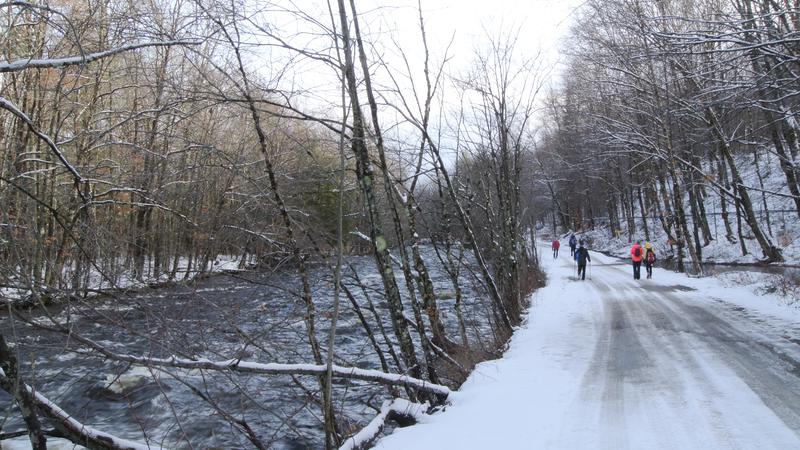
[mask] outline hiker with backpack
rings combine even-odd
[[[645,246],[644,255],[644,261],[647,275],[646,278],[651,280],[652,276],[652,268],[656,260],[655,252],[650,242],[646,242]]]
[[[581,280],[585,280],[586,270],[586,265],[587,261],[591,262],[588,250],[583,244],[580,244],[579,248],[575,251],[574,258],[577,262],[577,266],[578,274]]]
[[[631,249],[631,255],[633,266],[633,276],[634,280],[640,280],[640,270],[643,258],[643,249],[639,240],[638,239]]]
[[[555,260],[558,256],[558,252],[560,247],[560,242],[558,239],[554,239],[552,242],[553,257]]]
[[[574,234],[571,234],[569,241],[570,251],[570,257],[574,257],[576,249],[577,244],[577,240]]]

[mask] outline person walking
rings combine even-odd
[[[579,248],[575,252],[574,258],[577,262],[578,271],[578,275],[581,280],[585,280],[586,270],[586,265],[587,261],[591,262],[588,250],[582,243]]]
[[[630,251],[633,265],[633,276],[634,280],[640,280],[640,271],[641,265],[643,258],[643,250],[640,241],[637,240],[635,244],[632,247]]]
[[[553,257],[555,260],[558,256],[558,252],[560,247],[560,242],[558,239],[554,239],[552,242]]]
[[[569,241],[570,251],[570,257],[574,257],[577,244],[577,240],[574,234],[571,234]]]
[[[651,280],[652,276],[652,269],[654,264],[656,260],[656,255],[654,251],[650,242],[646,242],[644,252],[644,256],[643,260],[645,265],[647,275],[646,278]]]

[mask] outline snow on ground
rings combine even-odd
[[[708,269],[705,277],[698,278],[657,267],[653,269],[659,274],[659,278],[666,278],[671,282],[689,286],[711,297],[725,297],[721,299],[771,315],[791,319],[800,318],[800,287],[793,285],[792,280],[780,275],[751,270],[746,267],[731,267],[727,270],[723,267]],[[628,262],[630,256],[630,245],[624,237],[610,239],[602,235],[602,230],[595,230],[577,235],[586,237],[591,242],[590,249],[594,255],[597,250]],[[569,246],[562,245],[562,252],[569,254]],[[663,249],[660,253],[656,242],[656,254],[664,255]],[[615,259],[599,255],[607,262]],[[736,262],[742,262],[741,258]]]
[[[503,358],[479,364],[458,392],[452,396],[453,404],[442,413],[433,415],[427,422],[396,430],[393,434],[379,441],[376,449],[439,448],[480,449],[545,448],[551,445],[558,429],[558,419],[566,414],[571,399],[576,396],[581,376],[587,370],[592,351],[593,331],[588,328],[586,334],[578,336],[570,335],[572,321],[581,321],[581,309],[593,309],[599,299],[583,295],[579,284],[560,282],[559,278],[572,272],[550,275],[550,282],[533,297],[532,307],[524,326],[515,333]]]
[[[168,281],[169,275],[163,272],[159,278],[150,277],[142,281],[136,280],[130,272],[123,273],[116,277],[113,285],[93,268],[90,274],[90,281],[89,285],[94,289],[106,289],[115,287],[124,289],[147,286],[149,284]],[[239,261],[237,256],[221,255],[212,261],[203,273],[209,273],[238,270]],[[189,279],[201,273],[196,266],[189,271],[189,259],[185,257],[181,257],[178,261],[176,273],[176,278],[181,279],[188,275]],[[151,272],[151,260],[146,261],[146,271]],[[65,274],[65,279],[69,279],[69,274]]]
[[[722,265],[709,265],[704,268],[704,275],[718,281],[705,280],[709,286],[746,288],[736,297],[749,299],[744,301],[748,306],[775,309],[765,305],[769,303],[780,309],[791,308],[800,309],[800,271],[792,268],[780,268],[781,264],[772,264],[775,273],[770,272],[770,267],[725,266],[724,263],[751,264],[759,261],[753,254],[743,257],[738,251],[738,246],[713,240],[710,245],[704,248],[704,261],[716,261]],[[629,260],[631,245],[625,235],[609,239],[607,229],[596,229],[576,234],[584,237],[589,241],[589,249]],[[659,238],[652,241],[659,259],[669,254],[668,245],[664,239]],[[800,254],[791,248],[785,248],[784,255],[787,259],[785,265],[800,265]],[[562,249],[569,251],[566,237],[562,241]],[[682,274],[673,274],[682,279],[687,277]],[[641,240],[644,244],[644,238],[633,238]],[[686,266],[691,265],[687,259]],[[665,270],[664,273],[673,273]]]
[[[480,363],[459,391],[452,396],[452,405],[417,425],[400,429],[378,442],[378,449],[574,449],[578,448],[685,449],[713,449],[800,448],[800,429],[787,426],[768,404],[769,393],[759,392],[755,382],[738,372],[742,361],[731,361],[740,351],[737,344],[704,335],[705,316],[685,317],[683,309],[701,305],[703,313],[721,308],[737,316],[739,308],[729,303],[757,310],[758,323],[776,321],[775,329],[800,329],[800,311],[757,298],[745,287],[726,287],[716,278],[695,278],[656,269],[653,280],[631,281],[630,268],[614,258],[592,253],[594,280],[576,281],[568,247],[556,263],[543,248],[543,262],[549,277],[548,285],[535,293],[524,326],[515,332],[503,359]],[[788,392],[796,391],[796,378],[778,364],[776,380],[794,380]],[[732,325],[731,334],[751,325],[748,318]],[[761,355],[756,352],[747,362],[757,367]],[[655,294],[659,289],[679,293]]]
[[[780,170],[777,155],[761,150],[758,165],[763,181],[763,187],[757,175],[752,154],[736,154],[735,159],[745,185],[751,187],[750,194],[754,210],[762,230],[781,251],[786,261],[782,265],[800,265],[800,221],[788,189],[785,174]],[[725,238],[726,230],[722,216],[719,190],[708,182],[705,187],[706,197],[704,205],[713,241],[702,249],[703,262],[751,264],[763,259],[761,249],[746,223],[742,223],[744,240],[747,251],[747,255],[742,255],[741,246],[738,242],[731,243]],[[636,229],[632,236],[628,236],[627,225],[624,220],[618,233],[613,233],[607,226],[607,217],[598,219],[594,230],[575,230],[589,238],[593,249],[618,256],[626,256],[632,241],[645,239],[640,210],[636,203]],[[659,255],[663,256],[671,253],[662,225],[651,210],[647,224],[650,237]],[[727,198],[727,211],[734,238],[738,240],[735,208]],[[688,196],[684,195],[684,209],[687,215],[687,225],[691,234],[693,227]],[[716,172],[705,163],[703,167],[710,173]]]
[[[152,277],[146,278],[140,281],[135,278],[130,271],[115,275],[111,281],[98,271],[96,267],[92,267],[89,276],[88,290],[93,291],[99,291],[115,289],[136,289],[145,287],[149,285],[169,281],[169,275],[164,273],[158,278]],[[238,270],[240,261],[237,256],[220,255],[205,269],[204,274]],[[26,283],[18,283],[21,288],[0,287],[0,301],[9,301],[13,302],[23,300],[29,297],[31,292],[25,287]],[[202,273],[195,268],[189,271],[188,258],[181,257],[178,262],[176,273],[176,279],[191,279]],[[68,280],[72,278],[70,268],[65,268],[62,280]],[[121,262],[117,263],[121,266],[125,265]],[[147,267],[150,267],[150,262],[147,262]],[[102,262],[97,263],[103,267]]]
[[[692,297],[697,297],[702,301],[722,301],[746,308],[767,315],[794,322],[800,322],[800,309],[796,303],[780,295],[765,292],[772,285],[766,282],[770,275],[757,272],[739,271],[726,272],[713,276],[698,278],[668,270],[654,268],[654,278],[669,284],[687,286],[697,291],[692,293]],[[597,259],[605,261],[610,261],[614,259],[600,255]],[[646,269],[641,268],[643,274]]]
[[[730,244],[723,236],[721,240],[714,240],[707,246],[702,249],[703,262],[746,264],[753,264],[764,258],[754,239],[746,239],[746,243],[749,253],[742,257],[739,244]],[[576,233],[576,236],[584,236],[590,243],[590,249],[625,258],[629,257],[632,242],[639,240],[643,246],[646,240],[642,231],[637,232],[632,238],[628,238],[627,232],[621,232],[618,236],[612,237],[607,227],[599,227],[595,229]],[[659,258],[671,257],[673,254],[668,242],[666,235],[658,222],[649,219],[651,242]],[[790,249],[783,249],[788,262],[795,263],[800,259],[800,253]],[[685,251],[685,264],[690,265],[689,251]],[[567,238],[563,238],[561,244],[567,244]]]

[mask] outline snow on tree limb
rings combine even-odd
[[[146,450],[151,448],[150,446],[118,437],[86,425],[78,421],[62,409],[38,392],[34,392],[34,397],[38,407],[45,415],[53,419],[56,428],[65,434],[73,442],[93,448],[117,449],[122,450]],[[26,386],[28,390],[32,389]]]
[[[69,32],[74,39],[73,42],[78,48],[82,56],[86,56],[76,29],[69,17],[59,10],[52,8],[44,4],[34,4],[29,2],[16,0],[17,1],[12,1],[0,3],[0,8],[8,8],[10,12],[12,7],[17,7],[35,12],[41,16],[45,20],[50,21],[48,15],[53,14],[58,16],[67,23]]]
[[[0,108],[7,110],[24,122],[34,134],[46,143],[46,144],[72,175],[75,181],[76,185],[83,181],[83,177],[79,173],[69,162],[61,151],[56,143],[46,134],[38,130],[32,120],[12,102],[3,97],[0,97]],[[77,190],[80,194],[80,189]]]
[[[120,450],[147,450],[151,448],[147,445],[117,437],[84,424],[76,420],[69,414],[39,392],[34,390],[25,383],[24,388],[32,395],[34,402],[39,411],[53,421],[55,428],[66,436],[71,442],[91,448],[96,448]],[[7,377],[0,368],[0,386],[7,391],[13,387],[15,381]]]
[[[204,358],[192,359],[179,358],[175,356],[167,358],[154,358],[115,353],[101,345],[85,337],[72,333],[71,338],[89,347],[93,350],[112,360],[150,367],[174,367],[188,369],[199,369],[271,375],[324,375],[327,370],[326,364],[298,364],[262,363],[233,359],[218,361],[212,361]],[[333,376],[340,378],[352,379],[375,382],[388,385],[399,385],[447,397],[453,392],[446,386],[433,383],[406,375],[353,367],[345,367],[333,365]],[[61,328],[37,324],[38,327],[58,332],[65,331]]]
[[[325,374],[327,367],[323,364],[297,364],[261,363],[234,359],[219,361],[212,361],[204,358],[193,360],[174,357],[166,358],[150,358],[127,355],[114,354],[109,358],[144,366],[161,366],[176,367],[188,369],[200,369],[274,375],[312,375],[317,376]],[[383,371],[333,365],[333,373],[334,377],[369,381],[391,385],[400,385],[439,395],[449,396],[452,392],[448,387],[419,379],[406,375],[382,372]]]
[[[349,233],[354,236],[371,244],[373,243],[373,239],[365,234],[357,230],[354,230]],[[402,262],[394,255],[390,253],[389,256],[394,263],[398,265],[402,265]]]
[[[196,41],[188,41],[174,40],[172,41],[161,41],[131,44],[99,52],[76,56],[57,58],[31,59],[27,58],[20,59],[13,61],[4,61],[0,62],[0,73],[16,72],[28,69],[41,68],[58,68],[89,63],[125,52],[141,48],[180,45],[194,45],[199,43]]]
[[[417,403],[413,403],[404,399],[395,399],[393,400],[384,402],[380,412],[376,417],[356,434],[345,441],[339,450],[354,450],[367,448],[377,437],[384,427],[386,421],[393,414],[412,419],[419,423],[426,414],[425,410],[428,406]]]

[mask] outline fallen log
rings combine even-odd
[[[422,420],[426,416],[427,404],[414,403],[404,399],[395,399],[391,401],[388,400],[383,403],[380,413],[356,434],[345,441],[339,450],[362,450],[368,448],[377,438],[385,426],[387,420],[395,420],[406,425],[414,424]]]

